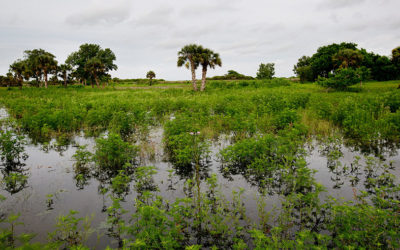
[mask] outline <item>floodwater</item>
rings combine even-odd
[[[107,212],[103,209],[111,205],[110,199],[99,192],[100,181],[94,178],[88,179],[87,185],[81,186],[76,183],[72,157],[77,149],[76,145],[89,145],[88,150],[93,150],[94,140],[80,135],[74,137],[70,145],[63,147],[47,147],[30,144],[25,148],[29,158],[25,161],[24,172],[28,177],[26,185],[19,191],[12,193],[2,184],[0,194],[8,198],[0,204],[2,214],[21,213],[20,221],[24,224],[17,227],[16,233],[36,233],[35,241],[45,242],[47,238],[47,233],[54,230],[57,217],[68,214],[71,209],[79,212],[79,216],[93,216],[92,226],[96,231],[91,236],[88,243],[93,247],[117,246],[117,242],[107,235]],[[316,180],[327,188],[322,198],[331,196],[348,200],[352,199],[355,192],[366,189],[365,184],[366,174],[362,166],[355,172],[332,170],[332,163],[323,152],[327,145],[320,145],[314,141],[309,149],[309,154],[306,159],[310,168],[317,170],[315,176]],[[162,129],[156,128],[151,131],[148,142],[154,153],[151,158],[145,153],[141,154],[140,165],[145,166],[151,165],[156,167],[158,172],[153,178],[159,189],[157,193],[167,200],[174,201],[176,197],[184,197],[183,186],[188,176],[176,171],[172,164],[166,161],[162,146]],[[220,163],[217,156],[218,152],[229,144],[229,140],[223,138],[211,146],[211,161],[209,167],[203,172],[207,175],[216,174],[222,193],[230,200],[232,190],[245,189],[242,198],[249,217],[255,220],[257,219],[257,205],[258,187],[251,184],[241,175],[233,175],[226,179],[220,171]],[[339,159],[342,165],[350,166],[356,156],[360,156],[360,152],[342,145],[337,145],[342,154]],[[385,156],[386,163],[392,161],[394,169],[389,171],[399,177],[400,172],[400,150],[398,149]],[[136,195],[132,181],[130,191],[123,203],[123,208],[133,213],[133,206]],[[267,210],[280,205],[280,198],[275,195],[267,197]],[[52,195],[53,203],[49,208],[47,201],[47,195]],[[0,119],[6,118],[7,114],[4,109],[0,109]],[[365,158],[361,156],[360,165],[365,165]],[[54,145],[56,141],[52,141],[49,145]],[[125,218],[130,218],[128,213]]]

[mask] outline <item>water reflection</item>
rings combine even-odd
[[[109,219],[105,228],[106,245],[112,237],[120,244],[121,240],[119,222],[128,215],[123,210],[133,210],[132,201],[146,203],[156,198],[151,193],[157,190],[159,195],[173,201],[177,196],[196,197],[196,164],[178,165],[171,163],[171,168],[155,156],[153,163],[154,167],[144,167],[144,160],[139,166],[135,165],[119,170],[109,170],[96,167],[88,155],[81,156],[81,164],[72,161],[72,156],[80,147],[69,144],[88,144],[87,149],[93,152],[94,142],[79,136],[68,140],[51,141],[46,154],[37,147],[29,146],[29,152],[36,159],[27,164],[35,178],[33,187],[37,194],[34,198],[27,198],[31,204],[35,204],[24,220],[29,221],[31,216],[47,208],[52,210],[47,213],[57,214],[64,212],[64,207],[88,212],[103,211],[96,215],[97,223]],[[345,146],[339,139],[338,141],[316,146],[305,159],[300,151],[286,158],[274,151],[273,157],[265,155],[253,163],[250,169],[248,165],[222,165],[214,160],[217,154],[225,145],[215,147],[209,156],[199,161],[198,175],[204,188],[205,180],[214,173],[224,177],[218,178],[218,184],[223,184],[223,194],[230,194],[233,188],[238,186],[246,188],[246,205],[250,213],[257,211],[257,204],[252,200],[258,191],[266,191],[264,198],[269,202],[278,201],[285,195],[288,211],[309,228],[320,230],[319,225],[324,223],[323,213],[317,212],[318,216],[312,216],[314,211],[307,211],[309,204],[288,195],[294,190],[300,195],[315,194],[309,202],[316,202],[319,197],[315,186],[311,185],[313,169],[319,170],[314,179],[328,188],[328,195],[334,190],[341,191],[340,195],[347,193],[353,194],[353,188],[374,192],[374,188],[386,185],[392,181],[391,175],[398,173],[399,157],[394,164],[372,157],[369,163],[367,157],[354,158],[361,153]],[[3,188],[11,194],[17,194],[28,186],[28,180],[11,174],[18,173],[28,177],[29,169],[23,164],[18,167],[10,168],[2,167],[1,174],[17,181]],[[54,193],[61,188],[69,191],[68,195],[59,196],[56,201],[54,197],[45,197],[49,193]],[[37,219],[26,227],[36,231],[41,220]],[[45,221],[47,231],[55,223],[51,218]],[[300,184],[294,182],[293,175],[302,180]],[[46,167],[52,165],[56,172],[49,172]],[[187,180],[192,180],[191,184],[183,185]],[[40,171],[37,165],[46,166]],[[44,204],[43,199],[49,199],[49,203]],[[30,176],[29,185],[33,184]],[[237,182],[239,178],[246,181]],[[379,152],[390,152],[383,149]],[[62,141],[70,145],[62,145]],[[49,182],[56,183],[52,187]],[[46,237],[45,228],[42,233]],[[250,184],[257,188],[250,188]],[[54,198],[51,205],[50,198]],[[156,175],[156,166],[159,171]]]
[[[392,143],[389,149],[385,148],[385,144],[380,144],[380,148],[373,153],[379,152],[380,153],[385,152],[385,154],[376,156],[376,155],[369,153],[362,153],[355,148],[348,148],[343,144],[341,139],[337,138],[333,140],[329,140],[319,144],[319,154],[325,158],[327,169],[330,174],[330,178],[333,189],[352,188],[359,188],[370,193],[374,193],[376,188],[379,188],[383,186],[395,186],[395,178],[394,174],[400,170],[395,167],[399,165],[398,159],[396,163],[390,160],[399,158],[397,145],[396,147]],[[320,171],[324,171],[320,165],[315,168]]]
[[[11,131],[0,131],[0,158],[1,160],[0,165],[2,176],[2,183],[4,187],[4,190],[8,191],[11,194],[15,194],[19,192],[24,189],[27,185],[28,181],[28,169],[25,168],[26,164],[24,163],[27,159],[29,155],[25,153],[25,148],[26,142],[24,137],[15,133]]]

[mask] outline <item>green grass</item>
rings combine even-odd
[[[205,93],[194,93],[189,85],[185,87],[160,89],[156,86],[145,89],[116,88],[110,87],[103,89],[87,87],[71,87],[66,89],[59,87],[52,87],[48,89],[29,88],[8,90],[4,88],[0,89],[0,102],[29,134],[37,138],[48,138],[52,135],[75,132],[83,130],[89,133],[98,132],[112,129],[124,136],[137,131],[145,132],[150,125],[162,125],[171,114],[186,117],[211,138],[223,133],[246,137],[259,132],[264,133],[277,131],[294,122],[303,124],[308,127],[310,134],[326,135],[340,129],[347,137],[368,143],[376,139],[396,140],[399,130],[397,122],[400,95],[397,89],[399,81],[365,83],[363,87],[354,91],[329,92],[314,84],[295,84],[283,80],[276,82],[251,80],[249,81],[210,81]],[[288,120],[283,115],[293,111],[298,114]]]

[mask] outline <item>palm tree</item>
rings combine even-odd
[[[343,49],[338,51],[338,53],[333,56],[333,60],[338,68],[345,68],[354,67],[354,68],[358,67],[362,60],[363,60],[363,56],[358,50],[348,49]]]
[[[155,75],[154,71],[151,71],[151,70],[147,72],[146,77],[147,78],[151,79],[150,80],[149,84],[151,87],[152,83],[152,79],[156,77],[156,73]]]
[[[38,67],[42,70],[45,82],[45,88],[48,88],[48,74],[56,71],[57,69],[57,62],[54,58],[56,57],[50,53],[47,52],[42,55],[40,55],[37,59],[37,63]]]
[[[197,87],[196,80],[195,71],[199,65],[198,57],[201,51],[203,50],[202,46],[194,44],[190,44],[185,46],[178,52],[178,57],[177,66],[180,67],[184,65],[189,69],[190,66],[190,68],[192,76],[192,82],[194,91],[197,91]]]
[[[99,87],[99,75],[100,75],[105,72],[105,66],[99,58],[98,58],[95,57],[88,60],[85,65],[85,71],[89,72],[94,79],[96,83],[97,87]],[[104,82],[103,84],[103,89],[104,87]],[[93,88],[93,84],[92,82],[92,86]]]
[[[27,67],[25,62],[20,60],[15,61],[11,66],[10,64],[10,71],[14,72],[15,78],[17,80],[19,88],[21,89],[22,87],[23,81],[23,77],[26,71],[26,69]]]
[[[206,80],[207,68],[209,67],[213,69],[217,66],[221,66],[222,64],[221,57],[220,59],[219,54],[207,48],[202,50],[198,58],[199,62],[202,66],[202,74],[201,91],[204,91],[206,84]]]
[[[72,70],[72,69],[71,65],[67,64],[61,64],[58,68],[58,70],[60,74],[59,76],[63,78],[64,82],[64,87],[67,87],[67,81],[68,75]]]

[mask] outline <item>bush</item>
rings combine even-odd
[[[138,150],[136,146],[131,145],[127,142],[124,142],[121,138],[119,134],[111,133],[105,138],[100,138],[96,140],[96,151],[94,157],[95,161],[101,168],[112,169],[120,169],[127,163],[133,163],[137,155]]]
[[[361,79],[357,73],[356,70],[349,68],[345,68],[337,71],[335,75],[331,77],[327,78],[322,77],[318,77],[317,84],[322,85],[320,86],[336,89],[345,89],[350,86],[354,85],[362,81],[361,80]]]
[[[13,133],[11,131],[3,132],[0,131],[0,157],[1,161],[7,165],[12,165],[19,164],[21,160],[25,161],[28,157],[28,155],[24,152],[25,148],[26,142],[23,136],[20,136]]]

